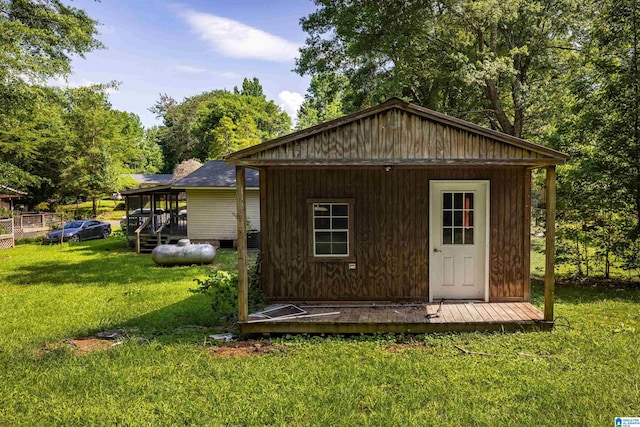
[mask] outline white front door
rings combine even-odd
[[[488,237],[489,203],[489,181],[439,181],[431,180],[430,185],[430,258],[429,268],[430,272],[429,293],[430,301],[445,299],[483,300],[488,302],[488,256],[489,241]]]

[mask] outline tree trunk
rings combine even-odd
[[[590,273],[589,256],[587,240],[586,235],[583,241],[584,258],[585,264],[585,277],[589,278]]]
[[[581,254],[579,237],[578,237],[576,233],[575,243],[576,247],[576,264],[578,272],[578,277],[583,277],[583,273],[581,265]]]
[[[507,134],[516,136],[514,127],[507,115],[500,99],[497,86],[497,82],[493,79],[485,78],[485,92],[491,104],[501,131]],[[497,24],[492,24],[489,36],[489,47],[490,55],[495,58],[497,50],[497,33],[498,31]],[[482,31],[478,30],[477,40],[479,56],[484,58],[484,37]]]
[[[97,216],[97,204],[96,197],[94,196],[92,196],[92,214],[93,218],[96,218]]]
[[[496,83],[495,80],[485,79],[485,90],[488,97],[491,103],[493,110],[495,111],[496,117],[501,129],[501,131],[507,134],[515,136],[515,130],[506,113],[505,112],[500,99]]]

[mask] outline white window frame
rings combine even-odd
[[[309,241],[309,257],[311,261],[354,261],[353,247],[354,219],[354,199],[311,199],[307,201],[309,205],[309,230],[311,234]],[[316,235],[317,232],[346,232],[346,253],[342,254],[317,254]],[[331,206],[338,205],[343,205],[347,207],[347,216],[333,216],[330,211],[329,216],[315,216],[315,207],[319,205],[327,205]],[[319,229],[315,227],[315,218],[329,218],[330,228],[326,229]],[[333,229],[333,218],[347,218],[347,229]]]

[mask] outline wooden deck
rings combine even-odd
[[[467,332],[478,331],[530,331],[551,329],[554,324],[543,321],[543,313],[538,309],[529,303],[518,302],[500,303],[468,302],[443,303],[440,316],[430,318],[426,315],[437,313],[439,303],[415,304],[382,304],[377,306],[337,305],[300,305],[306,310],[308,315],[315,315],[339,312],[337,314],[281,319],[267,321],[250,316],[248,321],[239,323],[242,333],[373,333],[377,332],[408,333]]]

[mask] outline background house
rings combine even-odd
[[[23,197],[27,195],[27,193],[19,190],[14,189],[10,187],[0,184],[0,209],[8,212],[12,212],[14,208],[14,201]]]
[[[215,160],[207,163],[189,175],[173,183],[171,187],[175,190],[182,190],[186,192],[187,206],[187,237],[194,242],[207,242],[219,247],[235,247],[237,243],[236,198],[236,184],[235,167],[226,165],[223,160]],[[247,230],[260,232],[260,213],[259,176],[257,171],[252,170],[247,173],[246,183],[247,199]]]

